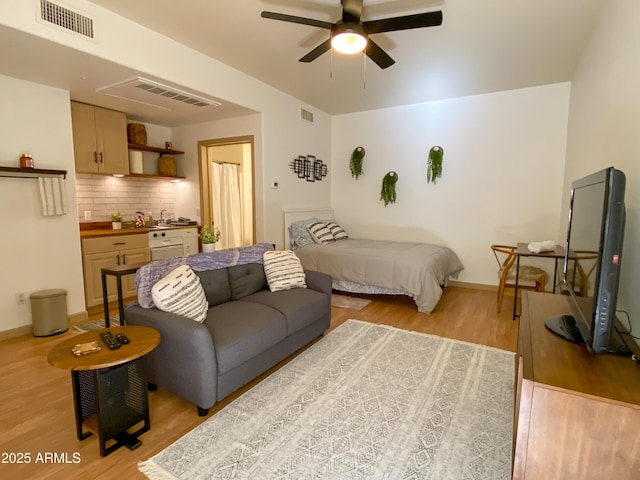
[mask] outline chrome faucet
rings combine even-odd
[[[169,213],[168,212],[166,209],[162,209],[160,215],[159,223],[162,224],[166,223],[166,221],[163,217],[163,216],[165,212]]]

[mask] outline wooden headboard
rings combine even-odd
[[[331,208],[292,208],[284,210],[284,248],[289,249],[291,248],[288,228],[291,223],[312,218],[317,218],[323,220],[334,219],[334,210]]]

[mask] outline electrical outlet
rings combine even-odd
[[[92,218],[92,212],[90,211],[84,211],[84,220],[86,221],[90,221]]]
[[[196,208],[195,213],[196,213],[196,217],[200,217],[200,208]]]
[[[18,305],[21,305],[26,303],[26,294],[22,293],[20,293],[16,295],[16,300]]]

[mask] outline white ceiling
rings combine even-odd
[[[362,20],[369,20],[437,10],[443,10],[443,26],[372,35],[374,39],[397,63],[384,71],[362,55],[352,56],[326,53],[312,63],[301,63],[297,60],[327,38],[328,30],[260,18],[260,12],[264,10],[334,22],[341,17],[340,0],[135,0],[89,0],[94,3],[204,53],[331,114],[338,114],[571,81],[577,61],[606,0],[365,0]],[[53,45],[9,29],[0,29],[0,44],[18,47],[0,49],[0,72],[71,90],[72,98],[127,111],[137,119],[168,126],[243,114],[247,110],[219,99],[223,105],[213,112],[198,116],[185,115],[178,117],[102,95],[96,97],[95,88],[143,74]],[[87,62],[102,74],[102,85],[84,84],[73,78]],[[52,48],[68,68],[42,69],[42,64],[52,57]]]

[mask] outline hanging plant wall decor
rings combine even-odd
[[[432,180],[435,185],[437,179],[441,177],[442,173],[442,163],[444,151],[442,147],[438,146],[435,146],[430,149],[428,157],[427,174],[427,181],[429,184]]]
[[[357,179],[359,176],[363,174],[362,166],[363,164],[363,159],[366,153],[364,147],[358,146],[360,147],[355,148],[351,155],[350,163],[349,165],[352,176]]]
[[[382,182],[382,186],[380,199],[384,201],[386,207],[390,203],[395,203],[396,199],[396,191],[395,187],[398,179],[398,174],[394,171],[389,171],[384,177]]]

